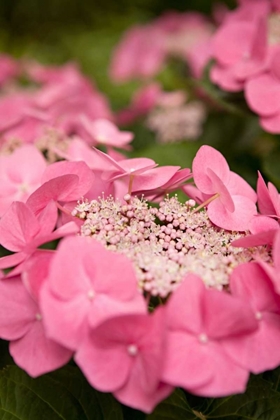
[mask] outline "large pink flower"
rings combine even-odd
[[[182,387],[198,395],[217,397],[244,391],[249,374],[247,369],[242,367],[229,356],[226,351],[229,344],[236,343],[236,348],[241,343],[244,336],[249,335],[257,328],[257,322],[251,309],[239,299],[233,297],[226,293],[207,289],[200,278],[192,274],[188,274],[180,286],[173,294],[167,304],[167,320],[169,331],[167,342],[166,364],[162,376],[164,381],[173,385]]]
[[[158,402],[167,397],[174,388],[161,382],[161,374],[165,361],[166,330],[165,329],[163,308],[159,308],[152,314],[119,316],[105,322],[90,332],[79,348],[75,356],[75,360],[82,370],[90,383],[97,389],[106,392],[113,392],[116,398],[125,404],[148,413],[152,411]]]
[[[52,262],[48,278],[42,290],[41,301],[44,315],[49,336],[65,346],[74,350],[78,348],[90,328],[94,327],[109,318],[128,313],[146,313],[146,307],[144,299],[138,290],[136,276],[131,262],[123,255],[114,253],[105,249],[100,243],[90,238],[80,237],[69,238],[60,243],[56,254]]]

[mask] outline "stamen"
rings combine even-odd
[[[196,213],[197,212],[208,205],[210,203],[220,196],[220,195],[221,194],[217,193],[211,197],[197,207],[193,210],[193,213]]]

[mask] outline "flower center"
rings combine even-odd
[[[138,353],[138,347],[134,344],[130,344],[127,348],[128,354],[132,356],[136,356]]]

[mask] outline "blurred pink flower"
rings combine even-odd
[[[43,156],[34,145],[23,145],[15,150],[11,155],[0,155],[0,217],[6,211],[13,201],[21,201],[25,202],[30,195],[41,185],[41,181],[42,175],[47,165],[47,164]]]
[[[18,63],[9,56],[1,53],[0,58],[0,86],[1,86],[5,84],[11,80],[19,74],[20,67]]]

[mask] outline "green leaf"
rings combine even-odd
[[[275,150],[264,159],[263,164],[263,169],[265,173],[271,180],[275,185],[278,188],[280,188],[280,164],[279,166],[280,158],[280,150]]]
[[[157,406],[153,413],[147,416],[145,420],[191,420],[202,419],[204,420],[204,416],[203,416],[197,411],[192,409],[189,404],[183,391],[177,388],[169,397]]]
[[[146,157],[150,158],[160,165],[177,165],[183,168],[191,168],[193,159],[195,155],[201,144],[196,142],[180,142],[182,143],[168,144],[155,144],[139,151],[137,153],[133,153],[133,156],[137,156]]]
[[[10,366],[0,372],[0,420],[93,420],[123,420],[123,417],[121,405],[117,402],[111,394],[102,394],[94,390],[87,382],[78,368],[74,366],[67,366],[57,371],[45,375],[35,379],[31,378],[23,371],[15,366]]]
[[[224,398],[212,399],[205,413],[207,419],[223,418],[230,419],[263,420],[280,420],[280,394],[272,390],[271,384],[259,376],[252,376],[250,380],[245,393]]]

